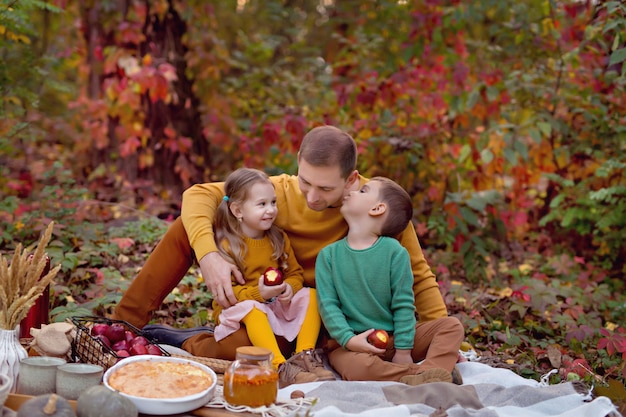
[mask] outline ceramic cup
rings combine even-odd
[[[101,383],[104,370],[101,366],[93,364],[75,363],[68,363],[58,367],[56,378],[56,393],[67,400],[76,400],[83,391],[90,387]]]
[[[56,386],[56,379],[57,367],[66,363],[64,359],[54,357],[38,356],[23,358],[20,363],[17,385],[17,393],[27,395],[37,396],[43,394],[54,393]]]

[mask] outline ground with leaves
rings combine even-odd
[[[580,380],[594,387],[596,394],[610,396],[617,404],[625,398],[623,368],[626,349],[626,334],[620,321],[626,311],[626,298],[620,283],[606,282],[603,272],[567,255],[520,252],[510,259],[494,259],[489,284],[469,280],[447,252],[425,247],[424,251],[439,279],[441,291],[451,314],[459,317],[466,327],[466,341],[463,348],[473,348],[485,363],[510,369],[528,378],[538,379],[554,370],[549,379],[553,383],[566,380]],[[109,313],[166,229],[170,221],[151,216],[134,214],[130,219],[119,218],[107,224],[92,224],[89,232],[83,227],[83,240],[88,234],[93,240],[84,242],[74,255],[60,258],[56,248],[61,246],[61,241],[52,242],[50,252],[54,260],[61,260],[65,270],[53,288],[53,319],[59,321],[73,315],[93,314],[102,315]],[[210,317],[210,299],[197,268],[192,268],[180,284],[168,297],[154,316],[154,321],[180,327],[196,326],[207,323]]]

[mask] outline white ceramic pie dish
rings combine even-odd
[[[168,415],[187,412],[201,407],[210,401],[214,394],[215,388],[217,384],[217,376],[215,372],[207,366],[194,361],[181,358],[173,357],[149,355],[139,355],[126,358],[120,361],[106,371],[103,377],[103,384],[108,388],[114,391],[117,391],[109,385],[109,379],[114,372],[124,366],[133,362],[144,361],[167,362],[193,365],[203,370],[211,376],[212,380],[211,386],[204,390],[196,394],[173,398],[148,398],[131,395],[120,392],[120,394],[130,399],[136,406],[140,413],[156,415]]]

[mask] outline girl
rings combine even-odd
[[[213,226],[217,246],[221,256],[238,267],[246,281],[243,285],[233,280],[233,291],[239,301],[236,305],[223,310],[217,302],[213,302],[214,316],[218,323],[214,331],[215,339],[220,340],[239,329],[241,322],[245,324],[251,344],[272,350],[273,355],[272,365],[278,370],[281,387],[296,383],[335,379],[333,373],[324,367],[319,355],[314,350],[321,324],[314,289],[303,288],[303,269],[297,262],[286,234],[274,224],[277,213],[275,189],[268,176],[260,170],[241,168],[230,174],[224,183],[225,195],[217,210]],[[280,350],[275,335],[283,336],[289,341],[296,339],[296,355],[287,361]],[[263,274],[269,266],[283,271],[284,281],[279,285],[264,285]]]

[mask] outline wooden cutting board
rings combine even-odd
[[[195,416],[202,417],[232,417],[236,416],[245,417],[258,417],[258,414],[244,412],[242,413],[236,413],[221,409],[220,409],[202,407],[189,413],[170,415],[174,417],[191,417]],[[16,394],[10,393],[4,406],[14,411],[18,411],[22,404],[33,397],[28,395]],[[69,403],[75,410],[76,406],[76,401],[70,399]],[[151,415],[144,414],[140,414],[140,416],[148,417]]]

